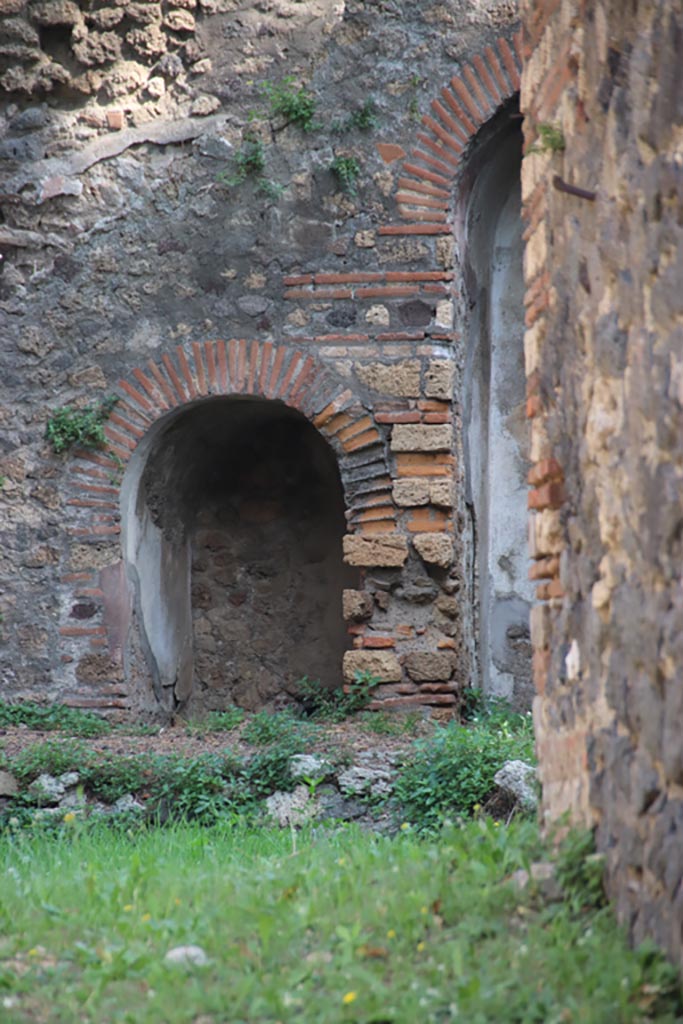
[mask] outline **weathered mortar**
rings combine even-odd
[[[511,3],[368,4],[358,3],[185,3],[118,5],[91,12],[75,4],[7,6],[1,80],[10,92],[3,105],[3,288],[2,459],[3,688],[8,695],[49,697],[123,711],[144,704],[135,683],[147,672],[135,590],[126,583],[120,538],[120,469],[107,455],[55,457],[41,439],[50,409],[71,402],[82,404],[116,389],[122,399],[107,428],[111,449],[125,465],[164,418],[205,397],[240,394],[284,401],[308,417],[338,454],[347,515],[346,557],[372,601],[371,617],[348,622],[355,666],[372,668],[378,648],[391,651],[401,670],[397,681],[393,662],[378,696],[391,704],[457,706],[459,690],[471,680],[470,610],[477,599],[466,578],[461,445],[461,319],[450,214],[462,156],[478,130],[517,89],[520,64]],[[280,82],[286,73],[311,84],[322,128],[307,134],[268,114],[262,81]],[[247,126],[264,141],[266,180],[285,188],[277,200],[250,181],[229,184]],[[341,192],[329,167],[335,155],[353,156],[362,164],[357,195]],[[332,131],[370,96],[376,105],[374,130]],[[430,679],[407,671],[417,655],[432,659],[444,653],[453,669]],[[123,519],[131,520],[135,499],[128,469]],[[88,660],[99,657],[96,682]],[[124,545],[128,575],[136,570]]]
[[[527,152],[523,167],[526,237],[528,415],[532,416],[531,543],[540,604],[531,615],[536,681],[535,714],[546,820],[553,820],[567,810],[575,821],[597,825],[598,846],[607,855],[608,885],[620,915],[636,940],[651,936],[682,963],[683,879],[683,588],[681,584],[683,455],[683,349],[681,287],[683,276],[683,180],[681,176],[683,89],[679,72],[683,18],[682,3],[528,0],[523,5],[525,60],[522,94]],[[539,125],[558,127],[565,138],[562,151],[529,152],[542,144]]]

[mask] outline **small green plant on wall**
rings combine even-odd
[[[261,88],[270,103],[270,115],[284,118],[287,124],[294,124],[306,132],[313,131],[317,126],[314,121],[316,102],[314,96],[303,86],[299,87],[295,85],[293,76],[288,76],[279,84],[263,83]]]
[[[245,132],[242,144],[234,159],[234,171],[231,175],[226,171],[219,174],[216,180],[231,187],[242,184],[249,176],[260,177],[265,167],[265,150],[262,142],[252,132]]]
[[[263,174],[266,164],[266,152],[262,141],[251,131],[245,131],[242,144],[234,159],[233,172],[225,171],[217,174],[216,181],[231,188],[241,185],[250,177],[254,182],[256,191],[272,200],[277,200],[284,190],[285,186],[267,180]]]
[[[56,454],[60,454],[77,445],[91,449],[103,447],[106,442],[104,426],[119,398],[113,394],[98,402],[83,407],[65,406],[54,410],[47,422],[45,435]]]
[[[356,192],[356,183],[361,171],[359,161],[354,157],[336,156],[330,166],[330,170],[335,176],[342,190],[353,196]]]
[[[549,123],[540,123],[537,127],[538,137],[539,141],[529,148],[528,153],[562,152],[565,148],[565,137],[560,127]]]
[[[351,131],[355,129],[366,132],[371,131],[378,123],[376,103],[371,99],[367,99],[361,106],[353,111],[344,119],[333,122],[330,130],[336,134],[342,134]]]

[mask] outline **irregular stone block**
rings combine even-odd
[[[160,23],[162,18],[160,6],[156,4],[146,3],[134,3],[132,4],[127,4],[125,12],[126,16],[132,20],[143,24]]]
[[[450,300],[442,300],[437,303],[435,319],[435,326],[440,329],[447,330],[451,330],[453,326],[454,312],[453,302]]]
[[[194,16],[189,11],[180,9],[169,11],[164,19],[164,23],[172,30],[178,32],[194,32],[196,25]]]
[[[494,782],[504,793],[513,798],[518,805],[527,810],[536,810],[538,800],[534,784],[537,777],[535,767],[520,760],[512,760],[506,762],[494,777]]]
[[[370,248],[375,246],[376,240],[375,232],[370,230],[362,230],[364,231],[359,231],[355,234],[354,239],[355,245],[360,248]]]
[[[420,393],[420,363],[416,360],[406,360],[399,363],[391,364],[373,363],[358,366],[356,372],[360,381],[372,389],[382,393],[404,397],[418,397]]]
[[[39,51],[40,43],[40,37],[35,28],[22,19],[18,18],[5,19],[2,25],[2,34],[3,52],[11,53],[11,43],[22,43]],[[13,130],[31,130],[42,127],[42,124],[25,124],[27,119],[30,123],[32,116],[35,120],[35,112],[41,109],[33,107],[12,118],[10,125]],[[5,50],[6,44],[10,44],[10,48]]]
[[[333,774],[333,769],[330,763],[323,758],[317,755],[307,754],[294,755],[290,759],[290,771],[293,779],[298,779],[302,778],[317,779],[326,778]]]
[[[393,487],[393,497],[396,504],[402,507],[409,507],[428,504],[430,499],[430,484],[427,478],[403,478],[395,481]]]
[[[449,360],[433,360],[428,365],[425,375],[425,395],[430,398],[451,401],[453,396],[453,386],[454,364]]]
[[[447,568],[451,565],[454,555],[454,548],[452,539],[445,533],[426,533],[414,535],[413,544],[418,553],[426,563],[437,565],[442,568]]]
[[[452,619],[457,617],[459,609],[459,603],[457,598],[443,594],[438,597],[436,601],[436,608],[443,614]]]
[[[413,652],[405,658],[405,667],[408,675],[417,682],[447,682],[451,677],[455,667],[455,656],[450,652]]]
[[[399,317],[403,325],[410,327],[425,327],[430,323],[434,310],[433,306],[421,300],[417,299],[401,304],[398,309]]]
[[[84,544],[75,544],[71,547],[69,564],[71,571],[81,571],[87,569],[99,569],[117,562],[118,551],[114,545]]]
[[[429,497],[432,504],[438,507],[445,508],[453,508],[454,500],[453,486],[451,480],[439,480],[430,482],[429,487]]]
[[[165,53],[167,48],[167,40],[165,35],[161,29],[155,23],[146,27],[133,29],[127,33],[126,39],[130,46],[139,53],[146,57],[158,57]]]
[[[401,667],[395,654],[388,651],[387,650],[355,650],[345,652],[343,660],[343,670],[344,680],[348,683],[354,682],[357,672],[368,673],[376,677],[382,682],[399,682],[402,677]]]
[[[399,567],[404,564],[408,556],[408,549],[405,537],[396,533],[388,533],[374,536],[350,535],[345,535],[343,541],[344,561],[348,564],[354,566]]]
[[[368,323],[380,326],[388,326],[390,322],[390,316],[389,311],[386,306],[380,305],[372,305],[365,314],[365,318]]]
[[[19,790],[18,782],[12,774],[6,771],[0,771],[0,797],[10,797],[16,795]]]
[[[32,22],[44,25],[72,25],[78,23],[82,17],[78,5],[70,0],[46,0],[48,1],[30,5],[30,15]]]
[[[372,595],[364,591],[345,589],[342,596],[343,610],[343,616],[346,621],[363,621],[371,617],[374,605]]]
[[[396,452],[420,452],[449,451],[453,443],[452,427],[447,424],[397,424],[392,428],[391,449]]]
[[[87,66],[96,66],[115,61],[121,56],[121,39],[113,32],[93,32],[88,34],[84,34],[79,41],[74,43],[73,50],[77,60]]]
[[[564,531],[558,510],[546,509],[529,517],[529,527],[530,556],[535,559],[554,554],[559,554],[563,551],[565,546]]]
[[[308,787],[304,785],[298,785],[292,793],[275,792],[266,799],[266,806],[268,813],[277,823],[280,827],[284,827],[303,824],[315,815],[315,803],[311,800]]]
[[[29,791],[39,804],[43,806],[52,806],[57,805],[65,793],[65,786],[55,777],[47,773],[43,773],[30,784]]]
[[[375,796],[389,796],[393,789],[393,773],[387,769],[353,766],[338,776],[338,784],[342,793],[353,795],[367,794]]]

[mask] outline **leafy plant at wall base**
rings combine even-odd
[[[350,194],[356,194],[356,183],[361,171],[360,165],[357,159],[353,157],[336,156],[330,165],[330,170],[334,174],[343,190]]]
[[[341,688],[332,689],[324,686],[318,681],[303,677],[297,683],[297,694],[304,707],[304,711],[310,718],[329,721],[341,721],[350,715],[365,709],[372,699],[372,692],[380,680],[368,672],[357,672],[354,679],[345,690]]]
[[[297,739],[304,736],[305,726],[295,718],[291,712],[283,711],[272,713],[264,710],[253,715],[247,723],[241,736],[246,742],[256,745],[265,745],[282,742],[285,738],[290,739]]]
[[[591,831],[575,829],[569,832],[560,847],[557,859],[557,878],[567,900],[574,910],[597,909],[605,905],[607,901],[603,883],[604,869],[604,857],[596,853],[594,836]]]
[[[360,723],[367,731],[376,735],[395,736],[401,736],[411,734],[416,735],[423,718],[418,712],[405,713],[401,712],[368,711],[361,716]]]
[[[110,724],[98,716],[59,704],[46,706],[27,701],[11,704],[0,701],[0,726],[24,725],[34,730],[45,731],[64,730],[75,736],[86,737],[95,737],[110,733],[112,728]]]
[[[210,712],[207,716],[204,724],[208,731],[230,731],[236,728],[245,719],[245,712],[240,708],[235,705],[222,711]]]
[[[105,445],[104,425],[119,399],[113,394],[100,401],[80,408],[67,406],[56,409],[48,419],[45,435],[55,452],[59,454],[77,445],[87,448],[99,448]]]
[[[526,727],[518,733],[502,728],[488,727],[484,723],[471,728],[452,723],[436,731],[430,738],[415,742],[413,753],[400,770],[394,790],[402,820],[424,829],[433,829],[446,817],[454,815],[469,815],[482,805],[495,788],[494,775],[507,760],[518,759],[534,763],[533,734]]]
[[[283,117],[288,124],[295,124],[306,132],[312,131],[316,126],[313,121],[316,108],[315,98],[303,87],[294,86],[295,79],[291,76],[287,76],[280,84],[263,83],[262,90],[268,98],[272,115]]]
[[[66,772],[74,770],[74,766],[81,766],[87,764],[88,754],[86,748],[82,744],[69,740],[65,741],[49,740],[45,742],[27,747],[10,762],[10,768],[13,775],[21,782],[28,783],[43,773],[58,776]]]

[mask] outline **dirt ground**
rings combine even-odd
[[[94,738],[75,738],[88,749],[113,756],[148,754],[177,754],[190,758],[203,754],[219,754],[227,750],[242,757],[263,748],[247,742],[242,738],[248,719],[232,730],[216,732],[203,731],[200,726],[179,722],[172,726],[160,727],[153,734],[137,735],[119,726],[109,734]],[[375,732],[362,720],[349,719],[339,723],[315,723],[316,728],[311,730],[311,740],[302,745],[302,752],[350,757],[365,751],[379,749],[396,753],[407,752],[418,737],[428,735],[435,726],[429,719],[406,723],[406,732],[396,735]],[[0,727],[0,752],[11,758],[31,746],[50,740],[64,740],[71,738],[67,731],[38,731],[21,725]]]

